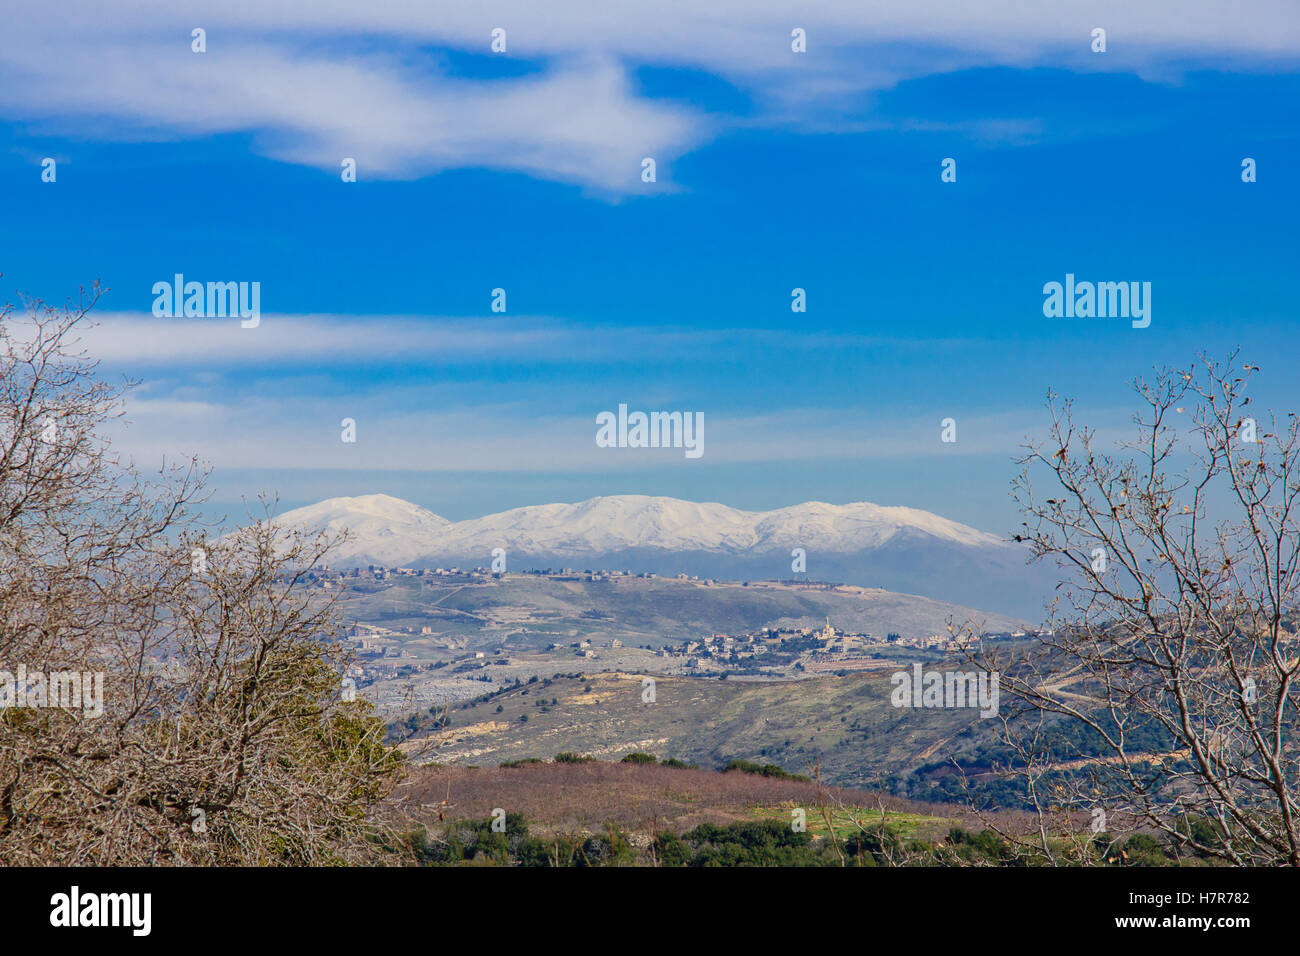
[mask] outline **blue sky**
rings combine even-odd
[[[1118,435],[1133,408],[1124,384],[1154,366],[1236,347],[1262,367],[1255,400],[1285,411],[1296,407],[1300,113],[1300,11],[1286,3],[1214,5],[1070,3],[1028,17],[1009,4],[932,3],[862,6],[753,4],[592,13],[588,5],[456,7],[437,18],[422,6],[242,4],[174,11],[168,4],[130,3],[112,20],[87,5],[63,27],[28,11],[0,55],[0,166],[8,228],[0,249],[3,288],[60,300],[95,277],[111,287],[88,343],[109,370],[141,377],[120,439],[142,465],[182,452],[210,459],[217,507],[269,489],[289,507],[336,495],[387,491],[457,519],[528,504],[620,493],[664,494],[760,509],[814,500],[910,504],[999,533],[1019,523],[1006,493],[1018,442],[1041,429],[1047,388],[1076,396],[1085,418]],[[263,322],[254,330],[228,319],[154,319],[152,285],[179,272],[199,281],[260,281]],[[595,415],[623,402],[635,409],[703,411],[706,453],[595,447]],[[1151,282],[1152,321],[1044,318],[1042,286],[1070,272],[1083,279]],[[808,29],[808,53],[790,52],[790,27]],[[507,54],[487,52],[494,26],[508,30]],[[358,183],[340,181],[341,157],[358,158]],[[206,27],[208,52],[190,52],[190,27]],[[658,182],[640,182],[641,157],[656,157]],[[339,441],[341,418],[357,419],[357,444]],[[957,419],[958,442],[939,443],[942,418]],[[1107,27],[1107,53],[1089,50],[1094,26]],[[940,182],[942,158],[957,159],[957,183]],[[792,288],[807,289],[807,313],[790,312]],[[1258,182],[1241,182],[1242,158],[1257,160]],[[58,160],[56,183],[41,182],[42,158]],[[489,311],[495,287],[507,290],[506,314]]]

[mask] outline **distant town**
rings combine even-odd
[[[355,652],[350,675],[383,710],[467,699],[507,684],[576,670],[591,673],[624,671],[738,680],[786,680],[898,667],[900,660],[962,652],[964,644],[949,631],[913,634],[865,632],[838,625],[826,616],[821,625],[769,626],[732,633],[704,630],[666,642],[635,644],[625,636],[585,636],[570,628],[570,640],[558,639],[534,646],[509,641],[522,632],[507,630],[500,644],[470,647],[464,637],[449,637],[440,624],[403,623],[397,610],[382,612],[389,620],[368,619],[360,607],[341,637]],[[485,567],[420,569],[371,565],[364,568],[332,569],[325,565],[306,574],[310,586],[324,591],[344,587],[357,596],[380,595],[403,581],[423,595],[426,587],[448,591],[419,610],[476,616],[441,606],[446,596],[508,578],[551,582],[688,581],[695,587],[838,592],[849,595],[868,589],[805,579],[726,582],[683,573],[668,576],[618,569],[549,568],[505,573]],[[618,622],[591,608],[578,616],[607,629],[618,630]],[[985,641],[1021,639],[1036,634],[1025,629],[983,634]],[[495,607],[499,618],[510,615]],[[484,632],[495,622],[484,620]]]

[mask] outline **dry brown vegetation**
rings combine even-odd
[[[204,471],[194,460],[146,476],[115,455],[104,434],[106,424],[120,414],[123,388],[105,384],[77,344],[76,328],[98,296],[94,291],[65,310],[30,301],[21,320],[8,307],[0,312],[0,680],[0,862],[29,865],[304,864],[366,861],[375,857],[367,811],[388,792],[402,762],[383,742],[383,726],[362,703],[341,701],[340,672],[347,659],[327,638],[338,629],[332,608],[295,585],[329,548],[329,540],[280,532],[266,520],[212,542],[192,509],[202,498]],[[15,676],[58,672],[96,688],[94,708],[72,692],[42,699],[18,693]]]
[[[538,831],[598,831],[611,822],[630,832],[684,832],[705,822],[720,825],[754,819],[754,811],[784,807],[803,807],[814,821],[819,806],[861,808],[868,811],[915,815],[976,825],[977,817],[957,806],[924,804],[884,794],[736,772],[723,773],[652,765],[592,761],[580,763],[543,762],[496,768],[429,766],[417,769],[395,791],[392,802],[412,818],[431,826],[450,820],[484,820],[497,808],[523,815]],[[1002,820],[1013,829],[1030,818],[1026,815],[1006,814]]]

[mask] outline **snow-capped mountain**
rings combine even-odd
[[[792,577],[792,549],[805,549],[808,578],[887,588],[1031,617],[1041,610],[1042,576],[1026,572],[1023,551],[989,534],[922,510],[861,502],[843,505],[810,502],[770,511],[746,511],[719,504],[637,495],[604,496],[573,504],[558,503],[518,508],[456,523],[403,500],[384,495],[332,499],[282,514],[277,520],[287,526],[336,530],[347,528],[352,536],[330,559],[335,566],[366,565],[430,567],[439,565],[490,566],[494,549],[505,548],[509,571],[543,567],[610,568],[671,574],[680,572],[721,579]]]
[[[332,554],[331,561],[343,565],[358,563],[381,563],[387,565],[404,565],[437,548],[441,532],[452,524],[448,520],[414,504],[388,495],[373,494],[364,496],[334,498],[284,513],[276,520],[283,525],[312,531],[349,532],[349,539]]]
[[[841,553],[879,547],[900,533],[914,531],[957,544],[974,546],[999,544],[992,536],[923,511],[861,503],[839,505],[811,502],[767,512],[744,511],[716,503],[698,503],[663,497],[624,495],[595,498],[575,504],[555,504],[525,507],[449,525],[441,533],[440,548],[445,554],[490,554],[493,547],[571,559],[632,549],[660,549],[674,551],[703,551],[727,554],[796,547]]]

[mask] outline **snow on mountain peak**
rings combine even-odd
[[[451,524],[448,520],[408,501],[384,494],[371,494],[353,497],[338,497],[286,512],[275,518],[277,525],[315,531],[349,531],[349,540],[338,546],[331,560],[344,563],[352,559],[378,560],[393,564],[405,564],[436,548],[440,533]]]
[[[513,553],[574,557],[641,549],[737,554],[798,546],[833,553],[847,554],[877,548],[900,534],[922,535],[963,546],[999,545],[996,537],[925,511],[860,502],[843,505],[809,502],[770,511],[745,511],[714,502],[693,502],[667,497],[639,495],[602,496],[571,504],[557,503],[524,507],[453,523],[411,503],[384,494],[332,499],[285,513],[278,521],[312,529],[350,530],[352,538],[334,559],[360,558],[390,564],[405,564],[423,558],[483,556],[485,564],[493,548],[504,547]]]

